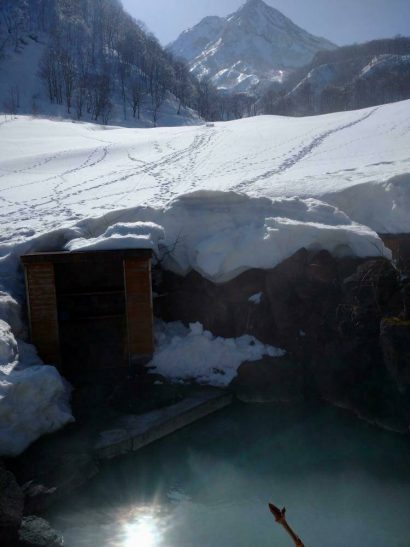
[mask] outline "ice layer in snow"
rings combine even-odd
[[[285,354],[283,350],[263,344],[257,340],[253,336],[245,335],[235,339],[226,339],[214,336],[199,323],[191,323],[187,329],[181,322],[165,323],[159,320],[156,325],[156,350],[151,365],[154,371],[169,379],[176,381],[187,381],[194,380],[200,383],[223,387],[228,385],[236,377],[238,369],[244,361],[257,361],[265,355],[273,357],[279,357]]]

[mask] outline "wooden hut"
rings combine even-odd
[[[34,253],[22,257],[26,277],[27,305],[32,343],[37,347],[39,354],[46,363],[55,363],[67,378],[74,379],[105,371],[121,373],[128,370],[130,366],[147,359],[153,353],[153,322],[151,276],[151,250],[131,250]]]

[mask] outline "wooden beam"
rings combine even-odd
[[[154,349],[153,330],[153,313],[152,298],[151,275],[151,260],[146,258],[126,258],[124,261],[124,269],[127,319],[128,341],[131,365],[137,359],[143,356],[152,354]]]
[[[30,323],[31,342],[37,347],[40,357],[47,363],[60,363],[60,348],[58,322],[57,304],[54,274],[54,267],[52,263],[41,263],[39,264],[27,264],[25,268],[27,295],[27,300]]]

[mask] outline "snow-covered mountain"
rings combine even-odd
[[[215,17],[207,17],[194,27],[183,32],[168,48],[174,54],[188,61],[192,72],[200,78],[209,77],[218,88],[236,91],[248,91],[253,87],[266,80],[281,80],[286,72],[309,63],[318,51],[332,49],[337,47],[327,40],[312,35],[296,25],[281,13],[261,0],[247,0],[236,12],[225,18]]]
[[[310,115],[358,109],[410,99],[410,38],[399,37],[392,39],[375,40],[371,42],[342,47],[332,51],[326,51],[317,55],[312,63],[296,71],[287,80],[279,93],[277,87],[271,85],[260,101],[260,112],[268,114],[291,115]]]
[[[213,42],[223,30],[227,19],[216,16],[207,16],[201,20],[198,24],[191,28],[182,32],[178,39],[169,46],[169,47],[176,56],[184,59],[191,60],[201,54],[205,51],[209,43]]]

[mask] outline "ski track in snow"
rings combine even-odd
[[[39,218],[46,212],[50,215],[58,213],[58,217],[74,218],[75,214],[64,202],[65,196],[61,186],[66,183],[65,177],[78,173],[85,169],[92,168],[104,161],[108,154],[109,145],[104,147],[97,147],[91,151],[80,165],[67,170],[60,174],[41,180],[15,186],[14,188],[21,188],[33,185],[37,186],[55,180],[61,182],[57,182],[47,200],[36,204],[36,199],[22,202],[22,207],[16,210],[4,214],[0,214],[0,218],[7,218],[12,215],[21,216],[23,220],[29,220],[30,217]],[[61,157],[62,153],[47,158],[43,161],[31,166],[27,169],[15,170],[11,173],[17,174],[40,167]],[[31,213],[28,218],[23,217],[26,213]],[[100,151],[102,152],[101,157],[97,157]],[[9,190],[13,187],[8,187],[3,190]]]
[[[376,108],[354,121],[327,131],[317,136],[308,144],[304,146],[296,153],[289,156],[276,168],[269,170],[258,176],[244,181],[232,187],[233,190],[242,192],[246,192],[249,186],[257,182],[282,174],[293,167],[307,156],[314,150],[322,145],[328,137],[359,124],[366,120],[376,112],[378,108]]]
[[[37,120],[21,117],[2,126],[0,136],[5,145],[0,150],[0,218],[3,226],[1,241],[10,241],[28,228],[38,233],[65,225],[84,217],[100,215],[112,210],[142,205],[161,206],[176,196],[200,189],[238,191],[271,197],[295,196],[318,197],[365,182],[382,182],[394,176],[410,171],[410,100],[356,112],[347,112],[309,118],[260,117],[225,123],[216,123],[213,127],[199,126],[138,130],[115,128],[107,131],[91,124],[68,124],[64,122]],[[16,152],[15,142],[20,142]]]
[[[138,164],[137,168],[129,168],[122,171],[118,172],[116,177],[104,181],[92,186],[86,186],[91,182],[102,181],[107,175],[87,180],[70,188],[81,188],[83,192],[73,192],[65,194],[65,199],[85,192],[91,192],[123,182],[138,176],[145,177],[129,190],[120,193],[125,199],[138,190],[142,180],[146,177],[152,177],[155,182],[156,193],[154,199],[159,202],[164,202],[169,200],[176,192],[172,190],[172,185],[181,181],[184,175],[194,168],[196,159],[202,150],[207,148],[214,134],[195,136],[193,142],[187,147],[182,150],[172,152],[163,156],[158,161],[147,162],[134,157],[128,151],[127,156],[130,161]],[[174,179],[169,177],[167,169],[171,164],[173,168],[177,168],[182,164],[183,174]],[[154,143],[154,148],[158,149],[158,143]],[[123,175],[118,177],[119,174]]]
[[[113,142],[102,141],[107,145],[92,149],[81,163],[62,172],[42,179],[4,187],[1,191],[5,192],[32,186],[38,187],[56,181],[53,189],[47,195],[18,202],[0,196],[3,202],[17,206],[16,209],[0,214],[0,218],[6,219],[11,216],[24,221],[37,218],[43,218],[45,214],[58,217],[60,223],[65,219],[77,219],[77,215],[69,205],[83,204],[87,199],[87,194],[92,194],[91,200],[105,199],[109,197],[119,197],[112,205],[118,205],[121,201],[129,199],[131,195],[140,190],[155,189],[155,194],[153,200],[159,203],[165,203],[178,193],[176,186],[195,168],[197,158],[204,150],[209,151],[208,147],[216,132],[207,130],[194,137],[192,142],[186,147],[180,150],[173,150],[169,153],[163,154],[163,150],[158,142],[154,142],[153,147],[155,151],[162,154],[158,160],[148,162],[134,157],[129,150],[126,158],[137,166],[104,173],[92,178],[86,178],[75,184],[70,184],[70,177],[77,177],[81,172],[94,168],[103,162],[109,155]],[[20,169],[15,169],[2,176],[8,176],[17,175],[24,172],[33,171],[62,157],[66,152],[61,152]],[[111,193],[105,191],[136,177],[140,177],[138,183],[129,189]],[[176,177],[169,177],[168,171],[170,167],[180,169],[180,174]],[[45,224],[50,228],[58,223],[50,219],[50,225],[45,218]],[[143,182],[150,176],[154,182],[148,186]],[[76,197],[81,198],[69,204],[66,201]]]

